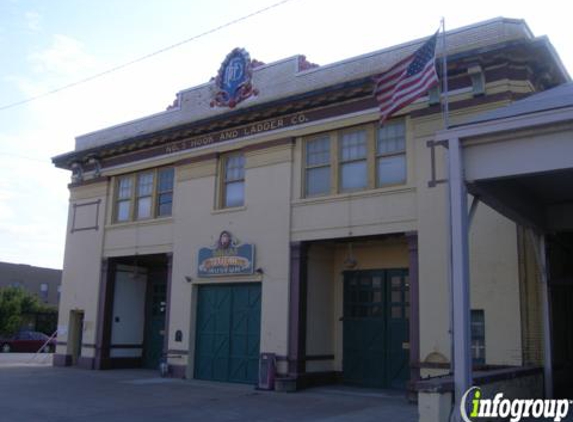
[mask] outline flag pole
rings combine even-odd
[[[442,72],[443,78],[442,84],[443,96],[444,100],[442,104],[443,111],[443,115],[444,129],[449,129],[449,102],[448,85],[447,62],[446,33],[445,26],[445,19],[443,16],[441,19],[442,33]]]

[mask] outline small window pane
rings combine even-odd
[[[244,168],[245,160],[243,155],[234,155],[226,158],[224,164],[224,178],[223,207],[231,207],[242,206],[244,203],[244,182],[245,172]]]
[[[403,317],[402,312],[402,307],[400,306],[392,306],[391,309],[391,318],[394,319],[400,319]]]
[[[373,278],[373,282],[372,284],[374,288],[380,288],[382,285],[382,278],[378,276],[374,276]]]
[[[40,295],[43,300],[47,300],[48,298],[48,284],[46,283],[42,283],[40,286]]]
[[[234,207],[243,205],[244,189],[244,182],[240,181],[242,182],[237,182],[227,183],[226,186],[225,198],[224,207]]]
[[[378,158],[377,175],[378,173],[378,186],[393,184],[404,183],[406,180],[406,157],[402,153],[401,155],[382,157]]]
[[[325,164],[329,164],[330,160],[330,140],[327,136],[323,138],[315,139],[307,142],[306,147],[306,162],[307,166],[321,165]]]
[[[117,220],[120,221],[128,221],[130,216],[130,202],[128,201],[120,201],[119,203],[118,201],[117,216]]]
[[[145,197],[143,198],[139,198],[137,202],[137,215],[138,219],[143,219],[152,217],[151,216],[151,203],[152,205],[151,197]]]
[[[232,156],[227,158],[226,162],[225,181],[228,182],[240,180],[244,179],[244,155],[238,155],[236,156]]]
[[[405,127],[403,122],[398,122],[394,123],[386,124],[378,130],[377,154],[386,154],[404,151],[405,149]]]
[[[146,173],[138,175],[138,188],[137,190],[138,196],[144,196],[151,195],[153,190],[153,173]]]
[[[120,178],[118,184],[118,199],[129,199],[131,196],[131,192],[132,180],[129,176],[124,178]]]
[[[168,192],[173,190],[174,175],[174,171],[173,167],[168,169],[164,169],[159,172],[158,191],[159,193]]]
[[[362,159],[366,157],[367,153],[366,142],[366,131],[362,130],[361,131],[351,132],[343,134],[341,140],[341,147],[340,156],[342,161],[346,161]]]
[[[172,214],[172,193],[163,193],[158,196],[158,216],[168,216]]]
[[[382,291],[378,290],[375,290],[373,294],[373,302],[379,303],[382,302]]]
[[[315,168],[307,169],[306,178],[306,194],[309,196],[315,195],[326,194],[330,192],[330,183],[331,179],[330,170],[330,166],[323,167],[319,167]]]
[[[365,188],[367,185],[367,165],[366,161],[360,161],[356,162],[353,162],[341,165],[341,186],[342,190],[353,190]]]

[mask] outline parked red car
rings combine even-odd
[[[0,338],[0,352],[6,353],[11,352],[34,353],[38,351],[46,342],[50,338],[45,334],[40,332],[28,331],[23,331],[18,333],[11,338],[8,339]],[[55,339],[51,339],[42,352],[50,353],[55,350],[56,343]]]

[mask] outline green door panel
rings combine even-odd
[[[229,345],[230,316],[231,306],[231,289],[221,289],[214,286],[200,286],[199,291],[199,296],[197,310],[197,333],[196,356],[196,378],[218,380],[223,381],[227,379],[228,365],[227,357]]]
[[[145,340],[143,358],[143,367],[151,369],[158,369],[162,355],[164,341],[165,319],[166,295],[166,283],[164,278],[150,276],[147,283],[150,283],[147,301],[146,314]]]
[[[388,332],[388,355],[387,359],[388,377],[388,387],[393,388],[404,389],[409,378],[409,349],[403,346],[409,343],[409,289],[407,272],[399,270],[388,270],[387,275],[389,293],[389,299]]]
[[[409,290],[407,282],[407,270],[354,271],[345,273],[344,282],[343,354],[343,376],[346,383],[368,387],[387,388],[404,388],[409,376],[409,354],[404,346],[409,340]]]
[[[256,383],[258,376],[258,364],[260,345],[261,287],[259,283],[200,286],[197,305],[195,377],[201,379],[246,383]]]

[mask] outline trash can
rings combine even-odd
[[[261,353],[259,363],[259,376],[258,389],[265,390],[273,390],[276,372],[276,355],[273,353]]]

